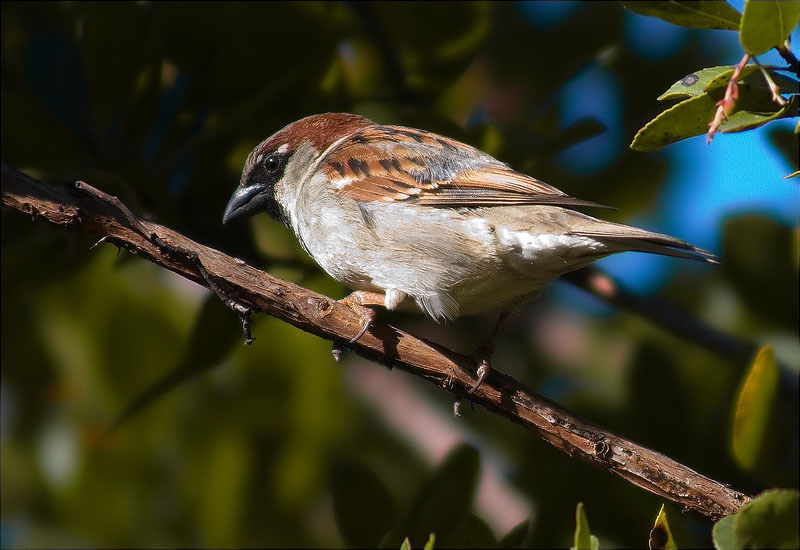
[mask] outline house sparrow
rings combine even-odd
[[[578,207],[601,205],[566,195],[556,188],[527,175],[466,144],[423,130],[397,126],[382,126],[356,114],[328,113],[308,117],[290,124],[256,146],[246,160],[241,179],[224,212],[223,223],[262,212],[271,214],[293,230],[305,251],[331,276],[355,291],[342,301],[363,313],[363,324],[353,343],[368,329],[375,312],[360,306],[381,305],[388,309],[409,308],[422,312],[439,322],[467,315],[507,311],[544,287],[549,281],[607,255],[625,251],[638,251],[715,262],[714,256],[679,239],[633,227],[599,220],[574,210]],[[483,348],[477,388],[488,372],[488,359],[500,322]]]

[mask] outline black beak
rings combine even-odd
[[[264,192],[267,186],[259,184],[253,184],[251,185],[238,187],[231,197],[226,207],[223,217],[223,224],[227,224],[230,221],[243,218],[265,210],[265,203],[270,199]]]

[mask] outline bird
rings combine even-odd
[[[490,371],[490,359],[497,334],[517,305],[540,294],[550,281],[608,255],[630,250],[718,263],[714,255],[677,238],[639,228],[594,218],[576,209],[603,205],[574,197],[519,171],[470,145],[427,131],[408,127],[378,124],[360,115],[345,113],[322,113],[292,122],[257,145],[246,159],[239,182],[224,211],[223,224],[266,211],[293,231],[302,247],[324,271],[353,291],[341,301],[362,315],[361,329],[351,342],[356,342],[370,327],[376,314],[365,305],[420,312],[440,323],[463,316],[501,312],[494,330],[476,352],[478,380],[469,392],[477,390]]]

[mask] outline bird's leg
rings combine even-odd
[[[362,324],[361,328],[355,337],[350,340],[349,343],[354,343],[364,335],[371,325],[376,315],[374,311],[364,306],[373,305],[385,306],[385,295],[380,293],[365,291],[355,291],[345,297],[337,301],[347,306],[362,315]]]
[[[478,379],[474,386],[467,392],[472,395],[484,382],[490,371],[490,362],[494,348],[496,339],[502,329],[507,323],[511,316],[511,310],[506,310],[500,314],[491,332],[488,336],[478,347],[472,355],[479,363],[477,371]]]

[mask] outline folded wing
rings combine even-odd
[[[513,170],[506,165],[479,150],[436,134],[408,128],[376,125],[359,130],[326,154],[320,165],[338,192],[361,202],[382,201],[412,201],[420,205],[439,207],[473,207],[511,205],[548,205],[569,207],[582,206],[603,207],[596,203],[572,197],[541,181]]]

